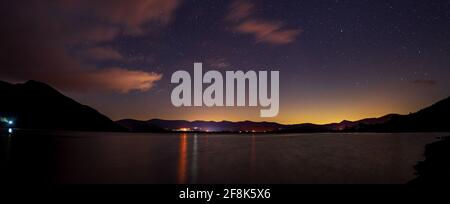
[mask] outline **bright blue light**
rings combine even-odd
[[[12,128],[9,128],[8,131],[8,133],[12,133],[13,132]]]
[[[8,121],[8,124],[11,125],[13,124],[13,121]]]

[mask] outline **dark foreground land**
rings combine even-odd
[[[427,145],[424,154],[425,160],[418,163],[415,167],[417,178],[409,183],[450,183],[450,136],[446,136],[448,137],[444,137],[440,140]]]

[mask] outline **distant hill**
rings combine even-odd
[[[339,123],[335,123],[322,125],[308,124],[289,125],[281,129],[280,132],[443,132],[450,131],[450,97],[449,97],[417,112],[406,115],[392,114],[377,118],[369,118],[356,121],[343,121]]]
[[[126,119],[117,121],[119,124],[133,131],[139,132],[146,129],[154,129],[158,127],[163,129],[167,131],[177,131],[183,129],[188,129],[191,131],[198,131],[225,132],[235,132],[242,131],[255,132],[274,131],[284,126],[278,123],[268,122],[262,122],[242,121],[238,122],[224,121],[217,122],[213,121],[197,121],[175,120],[171,120],[153,119],[146,121],[141,121]]]
[[[125,120],[120,120],[115,122],[123,127],[124,127],[133,132],[169,132],[169,130],[162,128],[163,126],[156,125],[149,123],[145,121],[141,121],[132,119],[123,119]]]
[[[304,124],[286,125],[285,127],[281,128],[279,132],[354,132],[361,131],[361,127],[368,127],[374,125],[382,124],[387,122],[396,117],[401,116],[397,114],[389,114],[378,118],[368,118],[356,121],[351,121],[345,120],[339,123],[333,123],[321,125],[312,124],[308,123]],[[366,130],[369,131],[369,129]]]
[[[233,132],[243,131],[248,132],[265,132],[288,133],[330,132],[418,132],[422,131],[426,132],[435,131],[435,132],[450,131],[450,97],[449,97],[417,112],[408,115],[390,114],[377,118],[368,118],[356,121],[349,121],[345,120],[339,123],[333,123],[321,125],[308,123],[287,125],[271,122],[262,122],[242,121],[238,122],[222,121],[218,122],[212,121],[197,121],[152,119],[147,121],[142,121],[127,119],[116,122],[134,131],[142,132],[161,131],[161,129],[168,131],[178,130],[179,131],[183,128],[189,131]]]
[[[127,130],[114,122],[94,109],[79,103],[70,98],[65,96],[48,85],[37,81],[31,81],[21,84],[11,84],[6,82],[0,81],[0,117],[14,120],[14,127],[20,128],[33,129],[66,130],[101,131],[122,131]]]
[[[406,115],[395,115],[391,117],[386,121],[382,123],[374,124],[359,124],[353,127],[346,129],[352,131],[363,131],[386,132],[428,132],[432,131],[437,132],[445,132],[450,131],[450,97],[449,97],[417,112]]]

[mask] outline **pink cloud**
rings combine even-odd
[[[249,3],[245,1],[234,1],[231,5],[226,20],[232,23],[233,29],[235,31],[246,34],[250,34],[254,36],[257,43],[262,42],[279,45],[283,44],[287,44],[293,42],[301,31],[300,29],[287,29],[282,26],[282,23],[278,23],[266,20],[257,19],[254,15],[254,4]]]
[[[122,93],[126,93],[133,90],[142,91],[148,91],[153,87],[155,82],[160,80],[162,78],[162,74],[158,74],[153,72],[149,72],[139,71],[130,70],[118,67],[113,67],[108,69],[98,70],[87,75],[88,83],[91,83],[92,87],[100,87],[105,90],[116,90]]]
[[[276,23],[261,21],[248,20],[240,24],[236,28],[236,30],[243,33],[252,34],[255,36],[257,42],[265,42],[275,44],[286,44],[294,41],[296,37],[301,31],[297,29],[282,29],[280,24]]]

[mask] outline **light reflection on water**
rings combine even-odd
[[[199,135],[195,134],[193,136],[193,146],[192,151],[193,149],[192,156],[191,168],[192,172],[191,175],[191,179],[190,183],[197,183],[198,164],[198,136]]]
[[[180,184],[192,183],[193,184],[197,183],[198,164],[199,160],[198,145],[198,134],[191,135],[192,143],[192,147],[190,148],[189,136],[185,133],[181,133],[179,136],[179,143],[178,174],[178,178],[177,183]],[[190,167],[188,172],[187,164],[189,163]],[[205,136],[207,141],[208,136]]]
[[[182,133],[180,136],[179,149],[179,154],[178,173],[178,183],[181,184],[186,184],[187,182],[187,161],[188,141],[188,137],[186,133]]]

